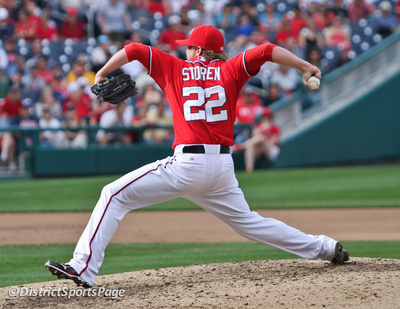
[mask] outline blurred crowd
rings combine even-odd
[[[172,125],[172,117],[165,97],[140,63],[133,61],[112,74],[128,73],[135,79],[140,89],[139,95],[116,106],[97,100],[90,90],[95,74],[118,49],[131,42],[139,42],[154,46],[184,59],[186,50],[176,44],[174,40],[185,38],[193,27],[202,24],[210,24],[223,31],[226,38],[226,51],[231,57],[252,47],[269,42],[282,46],[317,66],[324,72],[328,72],[353,59],[398,29],[400,21],[400,1],[347,0],[265,0],[242,1],[238,0],[67,0],[0,0],[0,128],[12,125],[28,128],[38,127],[52,130],[42,131],[39,142],[44,147],[63,147],[86,148],[91,140],[101,145],[113,143],[126,144],[139,141],[141,135],[136,131],[119,131],[111,128],[122,126]],[[252,78],[244,88],[237,104],[237,123],[254,126],[267,107],[274,102],[289,96],[300,87],[300,75],[296,70],[266,62],[257,76]],[[19,147],[28,148],[33,146],[32,136],[23,135],[23,142],[19,132],[0,132],[0,162],[6,163],[13,169],[16,165],[15,154]],[[173,138],[171,129],[150,128],[143,133],[145,143],[160,143],[171,142]],[[242,136],[242,132],[236,132],[237,143],[249,137]],[[96,131],[84,130],[89,126],[102,126],[101,130]]]

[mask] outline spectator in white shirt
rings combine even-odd
[[[99,130],[96,135],[96,141],[103,145],[115,143],[120,144],[127,144],[131,143],[132,138],[128,130],[106,130],[106,128],[124,127],[128,127],[131,125],[132,113],[130,106],[128,108],[126,102],[122,102],[114,106],[114,108],[103,113],[100,119],[99,124],[103,129]]]
[[[295,90],[300,80],[300,76],[299,75],[295,69],[286,67],[287,66],[280,65],[278,69],[272,73],[271,80],[270,82],[279,86],[283,91],[287,92],[291,92]]]
[[[42,147],[59,148],[66,146],[66,136],[64,132],[60,130],[61,131],[55,130],[45,130],[40,133],[40,143]],[[49,107],[44,107],[43,111],[43,115],[39,121],[39,127],[42,129],[56,129],[62,127],[61,121],[53,116]]]

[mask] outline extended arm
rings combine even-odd
[[[320,79],[321,77],[321,73],[319,69],[308,62],[298,57],[289,51],[276,45],[272,52],[272,61],[279,64],[290,67],[298,69],[302,74],[302,81],[306,87],[312,88],[308,82],[308,79],[313,75]]]
[[[313,75],[320,79],[321,77],[321,73],[319,69],[308,62],[298,57],[290,51],[278,46],[271,44],[264,44],[251,49],[246,52],[246,63],[247,69],[250,75],[254,75],[257,74],[260,68],[265,62],[270,61],[289,67],[296,68],[303,74],[302,81],[306,87],[311,88],[308,79]]]
[[[124,48],[120,50],[111,57],[107,62],[96,74],[95,79],[95,83],[97,83],[102,80],[109,74],[120,67],[129,62],[128,57]]]

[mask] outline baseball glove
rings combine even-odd
[[[114,76],[110,78],[106,78],[103,80],[93,85],[91,88],[92,93],[96,95],[98,99],[102,98],[103,100],[112,104],[117,104],[137,94],[138,92],[135,81],[131,79],[130,75],[126,74],[123,74],[118,76]]]

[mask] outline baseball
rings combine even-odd
[[[312,90],[316,90],[319,89],[320,84],[320,80],[316,77],[315,76],[311,76],[308,80],[308,82],[310,85]]]

